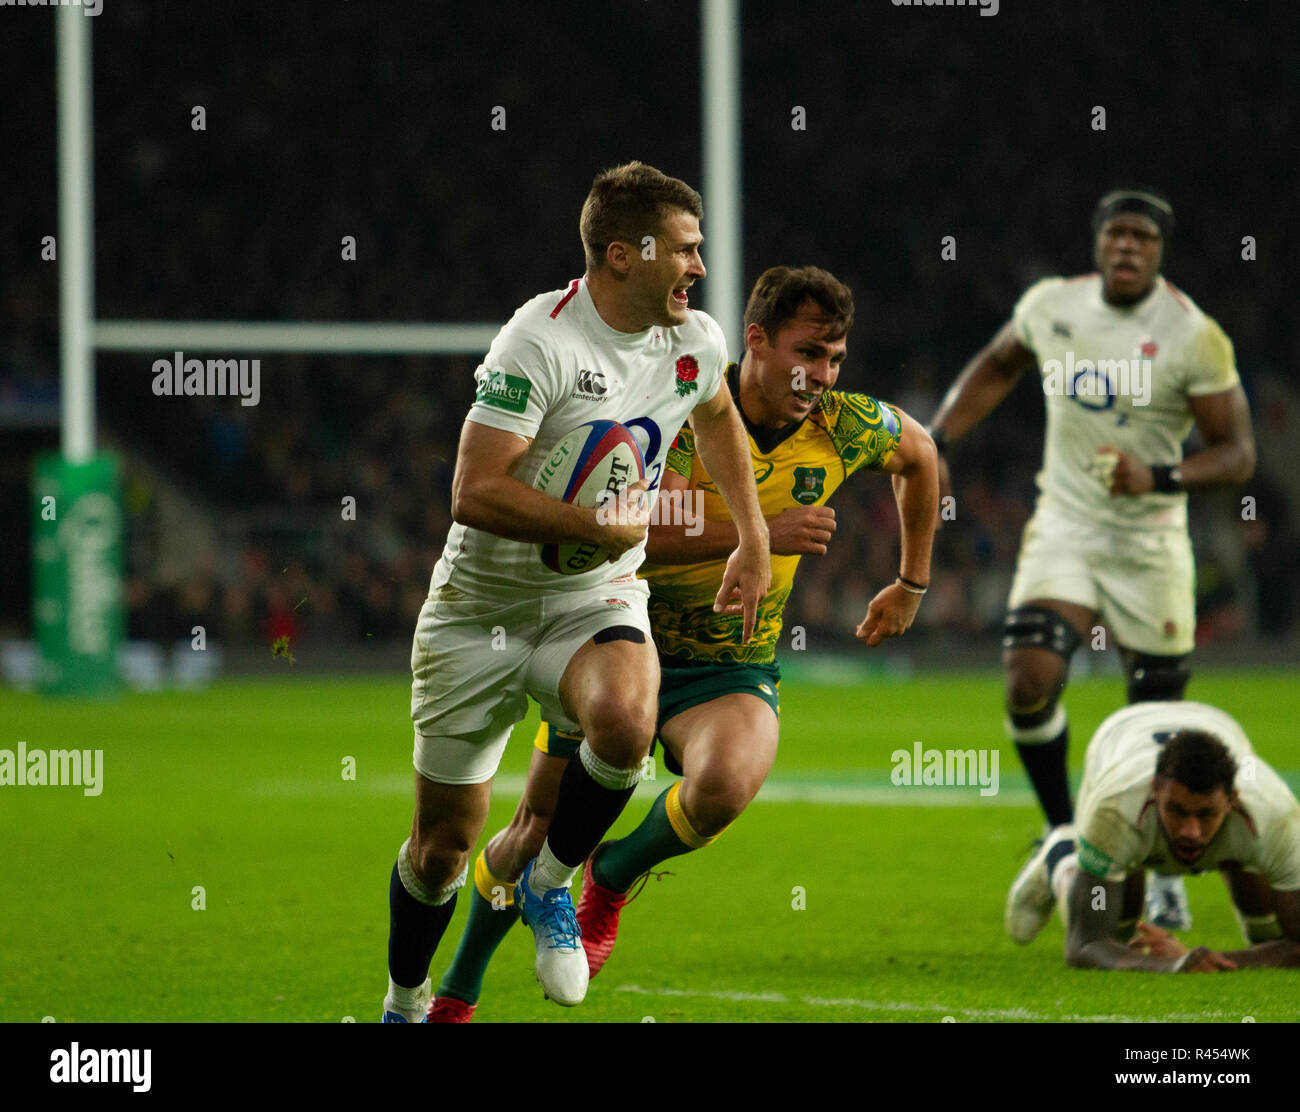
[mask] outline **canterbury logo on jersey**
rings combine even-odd
[[[571,397],[590,400],[603,400],[608,390],[603,372],[598,370],[579,369],[578,374],[577,386]]]

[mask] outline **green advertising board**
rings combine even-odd
[[[33,621],[40,654],[39,687],[44,692],[73,695],[102,695],[114,693],[121,687],[116,665],[117,648],[123,637],[124,619],[122,578],[123,518],[117,458],[103,453],[84,463],[70,463],[52,452],[36,457],[33,479]]]

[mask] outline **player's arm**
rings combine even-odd
[[[694,504],[684,500],[682,519],[650,526],[646,558],[654,563],[667,565],[696,563],[727,557],[739,544],[739,533],[733,522],[706,520],[701,512],[696,517]],[[771,553],[775,555],[824,554],[836,527],[834,510],[827,506],[788,507],[780,514],[766,519],[769,531]],[[683,499],[688,500],[691,496],[688,479],[671,470],[666,470],[660,488],[660,498],[666,492],[680,491]],[[661,511],[658,516],[662,520],[666,515]]]
[[[1280,891],[1273,889],[1272,894],[1273,907],[1283,934],[1282,938],[1255,944],[1245,950],[1223,953],[1225,957],[1242,967],[1247,966],[1290,968],[1300,967],[1300,890],[1290,891]]]
[[[530,439],[467,419],[463,427],[452,486],[451,513],[455,522],[511,540],[540,543],[598,543],[616,557],[639,543],[647,530],[643,515],[625,522],[599,523],[595,508],[584,508],[555,499],[516,479],[512,473],[531,445]],[[647,485],[644,481],[628,489],[645,490]]]
[[[768,529],[761,513],[746,434],[726,383],[720,383],[712,398],[697,405],[691,415],[699,457],[721,493],[738,533],[738,546],[730,556],[715,603],[715,610],[726,611],[734,590],[739,589],[744,617],[742,640],[748,642],[754,626],[758,604],[770,587],[771,574]]]
[[[1186,458],[1178,467],[1181,488],[1187,489],[1246,482],[1254,472],[1256,454],[1247,398],[1238,384],[1229,390],[1188,398],[1192,413],[1205,445],[1203,449]],[[1112,479],[1111,494],[1144,494],[1156,489],[1155,477],[1150,466],[1121,452]]]
[[[932,544],[936,526],[939,497],[938,455],[933,440],[917,422],[900,410],[902,425],[899,446],[881,470],[891,475],[901,528],[900,580],[884,588],[871,602],[866,616],[857,631],[857,637],[873,647],[885,639],[904,633],[912,624],[922,598],[916,587],[929,587]],[[915,585],[909,590],[903,579]]]
[[[955,442],[987,416],[1007,395],[1026,371],[1035,364],[1035,353],[1017,338],[1013,321],[1007,321],[988,344],[976,354],[961,372],[945,396],[930,425],[931,431],[939,431],[947,442]]]
[[[987,416],[1010,392],[1025,372],[1036,363],[1035,353],[1017,338],[1014,321],[1007,321],[988,344],[978,352],[960,373],[946,394],[929,426],[940,452],[939,467],[940,495],[947,496],[951,490],[948,465],[943,453],[949,443],[956,441]]]
[[[1109,881],[1079,868],[1075,876],[1069,893],[1066,941],[1066,963],[1074,968],[1156,972],[1209,972],[1236,968],[1230,960],[1201,946],[1180,956],[1165,956],[1143,953],[1118,939],[1125,881]]]

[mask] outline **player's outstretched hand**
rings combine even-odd
[[[894,583],[880,591],[870,603],[867,614],[857,629],[856,637],[872,647],[878,646],[883,640],[900,635],[910,627],[919,608],[922,595],[907,590],[898,584]]]
[[[1128,943],[1129,947],[1151,956],[1167,958],[1176,958],[1188,953],[1188,948],[1178,939],[1167,931],[1145,921],[1139,921],[1136,926],[1135,936]]]
[[[742,545],[733,551],[727,562],[721,586],[715,598],[714,608],[716,612],[731,614],[743,613],[742,644],[749,641],[754,628],[758,605],[770,587],[771,573],[770,553],[766,545]]]
[[[645,541],[650,520],[650,513],[645,496],[649,489],[649,480],[641,479],[624,488],[608,507],[597,511],[597,519],[601,529],[599,544],[610,553],[610,560],[615,561],[625,553]]]
[[[825,554],[830,540],[836,529],[835,510],[825,505],[790,507],[768,522],[771,554],[779,555]]]
[[[1182,959],[1175,972],[1188,973],[1203,973],[1223,971],[1234,971],[1238,968],[1233,961],[1222,954],[1215,952],[1204,946],[1199,946],[1191,951]]]

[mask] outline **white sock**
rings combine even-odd
[[[411,1022],[419,1022],[424,1018],[431,992],[431,978],[427,978],[421,986],[411,988],[397,985],[390,976],[388,994],[384,1003],[385,1010],[398,1012]]]
[[[570,867],[560,862],[550,850],[548,839],[544,844],[536,859],[535,864],[530,874],[529,887],[534,894],[541,897],[549,890],[556,888],[569,888],[578,871],[578,867]]]

